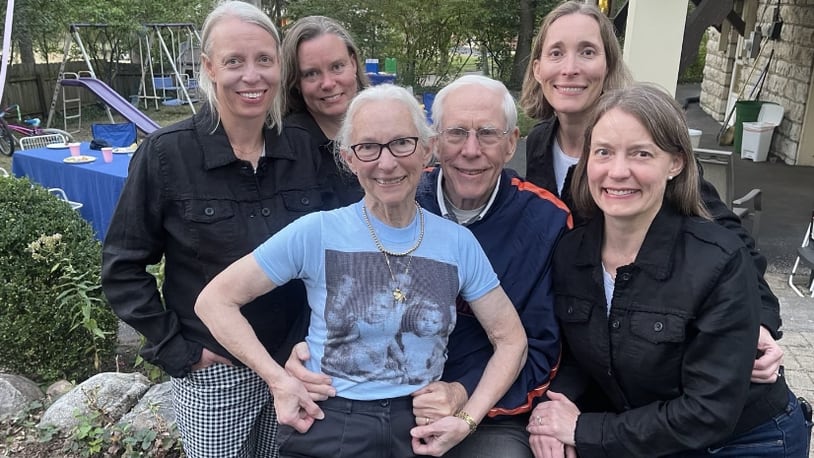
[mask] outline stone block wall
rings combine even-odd
[[[780,0],[780,16],[783,22],[780,40],[764,40],[761,53],[757,59],[744,59],[741,71],[733,85],[732,76],[736,58],[741,52],[737,45],[739,35],[734,31],[724,38],[714,27],[708,30],[707,54],[700,102],[702,109],[722,123],[728,115],[726,111],[729,93],[741,94],[739,99],[754,99],[755,86],[768,62],[770,54],[774,50],[760,95],[760,100],[781,104],[785,110],[783,122],[775,131],[769,153],[790,164],[796,163],[797,146],[801,138],[801,130],[814,67],[814,0]],[[758,0],[757,25],[767,34],[771,23],[776,0]],[[727,52],[718,51],[721,39],[728,40]]]

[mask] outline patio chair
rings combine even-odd
[[[798,255],[789,276],[788,283],[794,292],[801,297],[805,297],[802,291],[794,283],[794,277],[797,273],[798,268],[802,264],[810,269],[807,285],[808,292],[810,293],[810,297],[814,298],[814,210],[812,213],[812,219],[807,228],[801,245],[797,250]]]
[[[0,167],[0,177],[9,177],[10,175],[6,169],[2,167]]]
[[[742,197],[734,198],[734,172],[731,152],[727,151],[696,148],[694,150],[695,156],[702,168],[704,178],[714,186],[727,206],[738,216],[751,235],[757,245],[758,241],[762,208],[762,191],[756,188],[751,190]]]
[[[137,137],[137,133],[135,124],[130,122],[124,123],[93,123],[91,126],[91,132],[94,140],[105,140],[111,147],[127,147],[136,142]]]
[[[47,190],[58,198],[67,202],[73,210],[78,210],[83,207],[83,203],[69,200],[65,192],[62,188],[50,188]]]
[[[19,139],[20,149],[25,150],[40,148],[45,148],[48,144],[62,143],[66,143],[69,141],[62,134],[45,134],[43,135],[39,135],[26,137],[22,137]]]

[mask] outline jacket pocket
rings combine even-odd
[[[573,297],[557,296],[555,306],[555,313],[560,322],[574,324],[586,323],[590,318],[593,307],[593,303],[587,300]]]
[[[212,276],[221,270],[221,265],[231,259],[235,259],[243,254],[238,249],[238,226],[235,206],[233,202],[226,200],[189,200],[185,202],[184,213],[185,226],[190,237],[188,241],[196,253],[196,257],[201,263],[208,276]]]
[[[630,332],[634,335],[654,344],[667,343],[679,343],[685,341],[685,331],[687,324],[687,319],[678,315],[672,314],[651,312],[637,311],[630,314]]]
[[[295,212],[308,213],[324,209],[324,205],[321,190],[314,188],[314,189],[282,191],[281,195],[285,208],[291,212]]]

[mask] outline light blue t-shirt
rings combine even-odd
[[[391,269],[387,267],[384,254],[377,249],[362,216],[362,201],[347,207],[305,215],[287,226],[256,249],[253,255],[270,280],[279,286],[295,278],[304,280],[311,309],[311,320],[307,338],[311,359],[305,364],[310,370],[331,375],[338,396],[356,400],[371,400],[406,396],[422,386],[440,379],[446,359],[447,340],[455,325],[455,305],[458,295],[468,302],[478,299],[499,285],[495,272],[477,241],[468,229],[423,210],[425,221],[425,235],[420,246],[411,256],[389,257]],[[418,238],[420,226],[418,214],[407,228],[393,228],[384,224],[368,211],[369,219],[383,245],[391,252],[403,252],[412,247]],[[400,302],[393,296],[396,287],[407,297]]]

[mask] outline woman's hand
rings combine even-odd
[[[274,400],[274,405],[278,422],[285,425],[291,426],[301,433],[307,432],[316,420],[324,419],[324,413],[311,398],[308,392],[300,381],[285,372],[281,377],[277,378],[270,386]]]
[[[418,426],[411,429],[413,452],[418,455],[441,456],[468,436],[470,430],[467,422],[462,419],[452,416],[446,416],[423,426]]]
[[[579,410],[566,396],[549,390],[547,394],[549,401],[540,403],[533,411],[530,417],[527,431],[532,435],[539,435],[550,436],[556,439],[564,445],[575,446],[575,432],[577,419],[580,414]]]
[[[564,444],[555,438],[550,436],[531,434],[529,440],[530,447],[535,458],[576,458],[576,449],[572,446]]]
[[[757,349],[760,355],[754,362],[753,369],[751,376],[751,381],[755,383],[775,383],[779,375],[779,370],[783,360],[784,353],[782,349],[773,338],[769,332],[765,327],[761,326],[760,329]]]
[[[312,372],[305,367],[303,362],[311,358],[306,342],[301,342],[294,346],[285,366],[286,371],[301,382],[310,395],[312,400],[317,401],[322,401],[327,399],[336,395],[336,389],[331,385],[332,379],[328,376],[323,374]]]
[[[233,365],[230,360],[211,351],[204,347],[202,350],[201,356],[198,362],[194,364],[191,368],[192,371],[194,371],[206,368],[214,364],[219,363],[229,366]]]
[[[425,425],[432,421],[448,416],[452,416],[457,412],[462,409],[468,398],[465,388],[460,383],[454,382],[450,383],[437,381],[430,384],[416,391],[412,394],[413,398],[413,413],[416,418],[416,423],[419,427]]]

